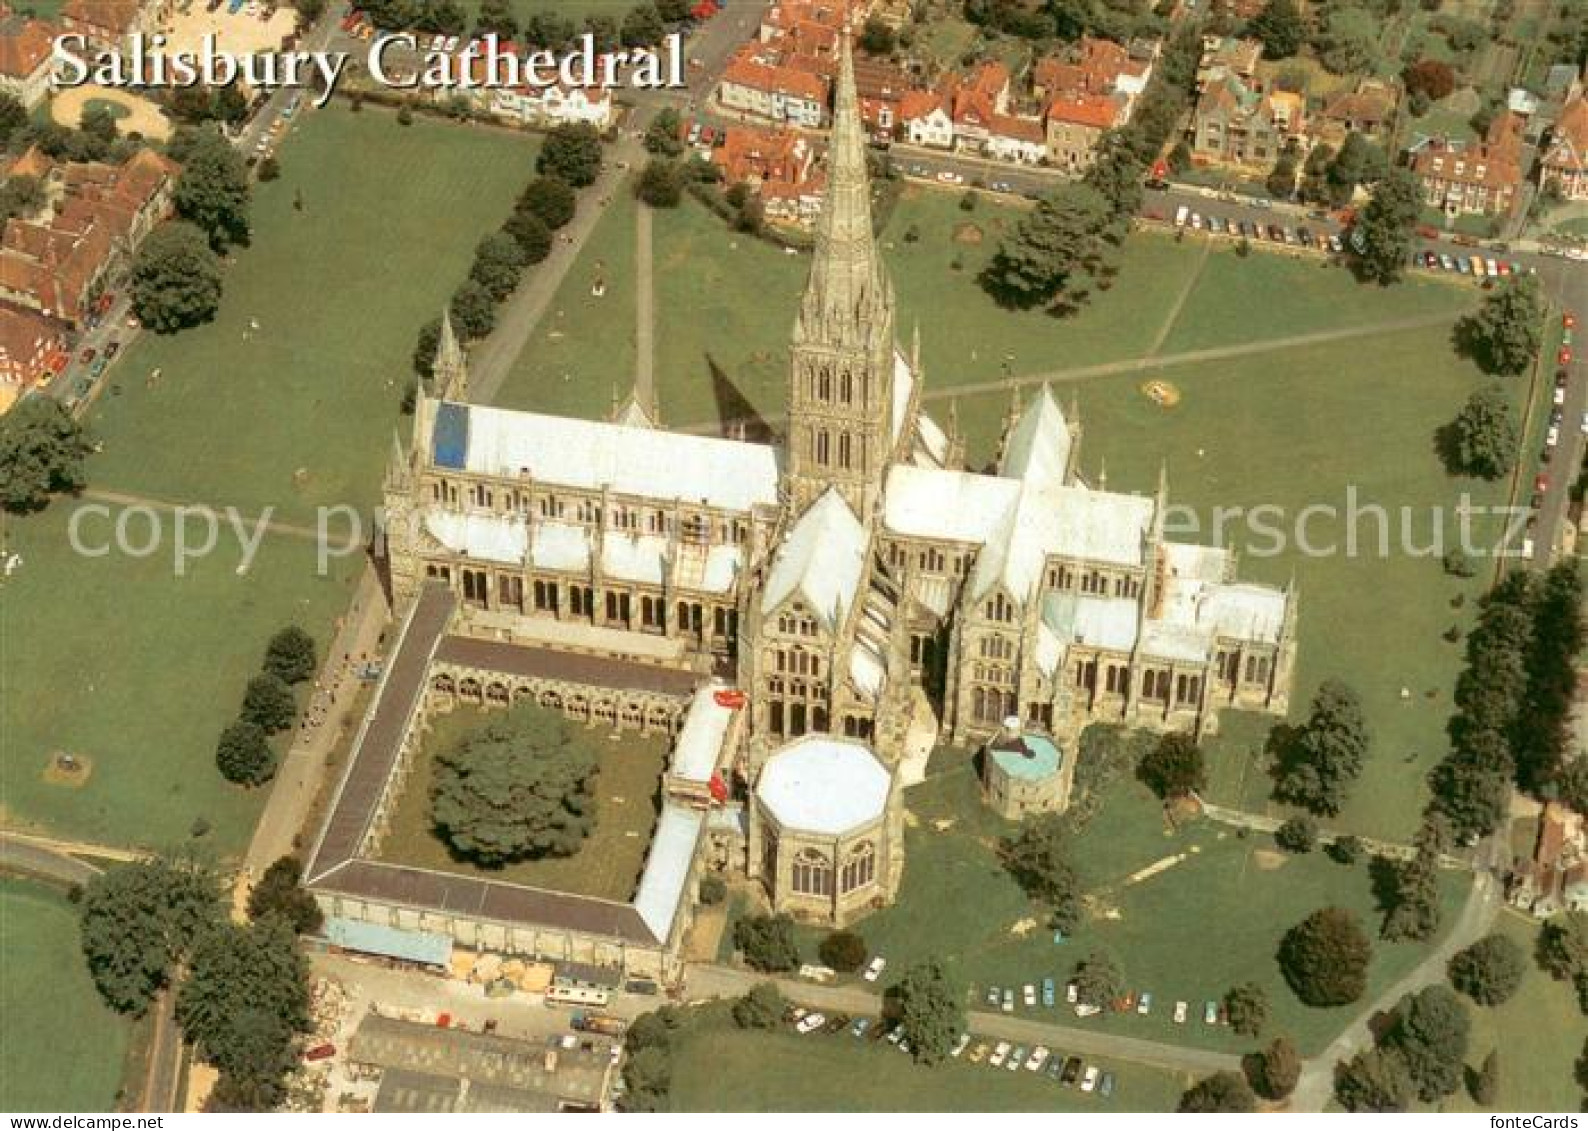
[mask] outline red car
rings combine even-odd
[[[1535,492],[1542,494],[1548,490],[1549,484],[1549,478],[1547,474],[1541,473],[1536,477],[1534,484]]]
[[[1567,366],[1571,364],[1572,360],[1572,353],[1570,347],[1564,347],[1559,351],[1558,360],[1559,366]]]
[[[1566,329],[1574,329],[1576,324],[1574,315],[1568,312],[1563,315],[1563,324]]]
[[[93,362],[97,354],[95,349],[91,347],[83,350],[79,357],[79,362],[86,365]]]

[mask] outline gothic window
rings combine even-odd
[[[522,612],[523,600],[523,581],[521,577],[502,575],[499,579],[498,593],[499,597],[499,606],[512,608]]]
[[[593,616],[593,592],[588,586],[572,585],[569,589],[569,598],[570,610],[574,615],[588,617]],[[553,599],[553,609],[556,601]]]
[[[1013,606],[1002,593],[995,593],[985,606],[986,616],[992,620],[1007,622],[1013,619]]]
[[[831,454],[829,433],[825,429],[815,432],[814,455],[815,462],[819,465],[824,466],[828,465]]]
[[[791,871],[791,889],[798,894],[821,896],[830,896],[832,892],[833,877],[831,863],[825,855],[813,849],[802,849],[794,858]]]
[[[1201,691],[1201,676],[1182,674],[1176,677],[1175,699],[1177,703],[1195,703],[1200,699]]]
[[[1118,664],[1110,664],[1107,670],[1106,679],[1106,688],[1109,693],[1124,695],[1128,693],[1129,685],[1129,671],[1125,666]]]
[[[876,854],[874,845],[870,842],[864,842],[849,852],[844,862],[841,878],[841,891],[847,893],[869,885],[874,881],[875,875]]]
[[[1077,661],[1075,668],[1075,683],[1076,687],[1089,691],[1095,690],[1097,669],[1097,662],[1093,660]]]
[[[769,705],[769,729],[772,735],[781,737],[784,733],[784,706],[781,700],[773,699]]]
[[[850,372],[846,370],[841,376],[840,383],[840,399],[841,403],[847,405],[852,403],[853,397],[853,378]]]
[[[801,702],[795,702],[790,705],[789,716],[789,733],[791,737],[798,737],[806,733],[806,705]]]
[[[641,617],[642,627],[659,630],[664,628],[665,612],[665,604],[662,598],[642,594],[641,601]]]
[[[556,613],[558,604],[556,583],[539,580],[533,582],[533,600],[535,609],[541,611],[548,611]]]
[[[450,582],[451,571],[448,566],[431,563],[426,566],[426,573],[427,577],[445,582]]]
[[[838,435],[838,467],[845,469],[851,468],[851,437],[846,431]]]
[[[980,646],[980,654],[985,658],[995,660],[1007,660],[1013,657],[1013,646],[1007,639],[997,636],[989,636],[982,638]]]
[[[488,577],[485,571],[473,569],[463,569],[462,574],[464,597],[465,601],[482,607],[488,605]]]
[[[824,369],[819,374],[817,382],[817,398],[825,402],[831,400],[832,390],[831,377],[830,372]]]

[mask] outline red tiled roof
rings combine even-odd
[[[135,22],[142,6],[141,0],[66,0],[61,13],[67,24],[78,24],[116,36],[124,35]]]
[[[790,94],[823,104],[827,96],[827,84],[821,76],[791,67],[774,65],[763,62],[750,52],[743,51],[731,60],[723,75],[723,81],[770,93]]]
[[[0,24],[0,75],[19,81],[28,79],[49,60],[55,38],[61,30],[55,25],[34,19],[13,17]]]
[[[1049,101],[1045,114],[1047,119],[1099,129],[1108,129],[1114,125],[1119,113],[1119,103],[1112,97],[1100,94],[1078,93],[1058,96]]]
[[[1588,97],[1579,92],[1564,107],[1552,130],[1550,145],[1543,159],[1545,165],[1552,168],[1575,172],[1588,171]]]
[[[994,115],[990,127],[990,133],[997,136],[1041,144],[1045,142],[1046,135],[1041,120],[1033,118],[1026,118],[1004,115]]]
[[[935,92],[915,90],[906,93],[900,102],[900,119],[906,121],[917,120],[926,117],[943,106],[941,98]]]

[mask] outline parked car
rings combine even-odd
[[[1335,254],[1339,254],[1343,253],[1344,247],[1343,242],[1338,234],[1330,234],[1328,238],[1329,246],[1330,250]]]
[[[1000,992],[998,987],[994,986],[989,986],[986,991],[985,1002],[988,1006],[996,1008],[999,1004],[1000,998]]]
[[[979,1064],[987,1057],[990,1047],[986,1042],[979,1042],[970,1050],[967,1060],[973,1064]]]
[[[1106,1098],[1113,1097],[1115,1081],[1114,1075],[1110,1072],[1104,1072],[1099,1083],[1098,1091],[1102,1097]]]
[[[1136,1006],[1136,1012],[1140,1015],[1145,1016],[1150,1014],[1154,997],[1150,991],[1144,991],[1141,994]]]
[[[1078,1000],[1078,985],[1072,980],[1066,985],[1066,1001],[1070,1004],[1075,1004]]]
[[[863,979],[868,982],[876,982],[886,965],[886,961],[880,954],[872,957],[863,974]]]
[[[1545,453],[1546,457],[1552,452],[1559,442],[1559,427],[1556,425],[1550,425],[1547,430],[1545,440]]]
[[[971,1040],[970,1034],[966,1033],[961,1035],[949,1054],[953,1058],[957,1058],[961,1056],[969,1045]]]
[[[105,354],[107,358],[113,359],[118,355],[121,345],[120,340],[111,340],[106,347]]]
[[[1045,1070],[1045,1074],[1054,1080],[1059,1081],[1062,1076],[1064,1065],[1064,1059],[1062,1054],[1054,1054],[1050,1060]]]
[[[1585,411],[1582,418],[1581,425],[1581,433],[1588,436],[1588,411]]]
[[[1036,987],[1032,983],[1028,983],[1023,986],[1022,997],[1023,1005],[1027,1008],[1034,1008],[1037,1003]]]
[[[937,180],[942,183],[956,185],[962,184],[964,179],[960,174],[951,170],[943,170],[937,174]]]
[[[1568,347],[1562,347],[1559,352],[1557,364],[1563,367],[1571,365],[1572,360],[1572,350]]]
[[[850,1033],[857,1038],[863,1038],[872,1024],[871,1018],[861,1017],[855,1019],[850,1026]]]
[[[1038,1045],[1033,1050],[1024,1065],[1028,1071],[1039,1072],[1050,1056],[1050,1051],[1046,1046]]]
[[[1182,1000],[1176,1002],[1173,1012],[1173,1019],[1176,1024],[1183,1024],[1187,1020],[1188,1012],[1188,1003]]]
[[[988,1061],[989,1065],[994,1068],[1002,1067],[1011,1049],[1010,1043],[1006,1041],[998,1041]]]
[[[1535,491],[1542,494],[1548,491],[1550,479],[1546,473],[1541,473],[1536,476],[1534,483],[1534,487]]]
[[[1211,1025],[1217,1024],[1218,1018],[1218,1005],[1216,1001],[1210,1000],[1205,1002],[1203,1014],[1204,1024]]]
[[[1002,1012],[1008,1013],[1012,1013],[1014,1008],[1014,993],[1012,988],[1006,988],[1002,990],[1001,1008]]]
[[[822,1027],[826,1021],[826,1016],[819,1012],[807,1014],[796,1023],[796,1030],[802,1034],[808,1034]]]
[[[1089,1093],[1095,1090],[1100,1076],[1100,1070],[1094,1065],[1092,1066],[1087,1066],[1081,1083],[1081,1088],[1083,1092]]]
[[[1042,1005],[1047,1008],[1054,1008],[1056,1000],[1056,990],[1054,978],[1048,977],[1043,979],[1041,989]]]
[[[1083,1066],[1081,1059],[1076,1056],[1071,1056],[1066,1060],[1061,1077],[1061,1082],[1065,1087],[1073,1086],[1080,1077]]]
[[[1080,1018],[1088,1018],[1096,1015],[1102,1013],[1102,1008],[1096,1005],[1082,1003],[1075,1006],[1074,1009],[1076,1016]]]
[[[91,363],[97,355],[97,351],[94,348],[90,347],[84,349],[80,354],[79,359],[80,363],[86,365]]]
[[[1455,261],[1447,254],[1440,254],[1438,258],[1441,267],[1446,271],[1450,271],[1455,270]]]
[[[1011,1052],[1005,1063],[1004,1067],[1011,1072],[1017,1072],[1025,1062],[1027,1051],[1025,1045],[1016,1045]]]

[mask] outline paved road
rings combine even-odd
[[[0,831],[0,871],[15,872],[49,881],[70,884],[85,884],[102,870],[45,842],[29,837]]]
[[[1479,874],[1457,921],[1447,936],[1418,966],[1363,1009],[1356,1018],[1319,1056],[1308,1060],[1291,1103],[1297,1111],[1322,1111],[1332,1098],[1334,1065],[1372,1046],[1373,1038],[1369,1026],[1374,1017],[1389,1010],[1405,995],[1445,980],[1447,963],[1454,954],[1490,932],[1501,906],[1500,885],[1491,875]]]
[[[968,1029],[976,1035],[1027,1044],[1045,1044],[1071,1053],[1112,1058],[1199,1076],[1219,1070],[1239,1070],[1239,1056],[1106,1033],[1083,1025],[1065,1025],[1002,1014],[971,1011],[967,1013]],[[774,978],[785,997],[810,1007],[856,1015],[879,1015],[881,1008],[880,995],[859,987],[820,986],[801,981]],[[756,973],[718,965],[698,964],[687,967],[685,974],[685,995],[691,999],[740,996],[767,978]]]

